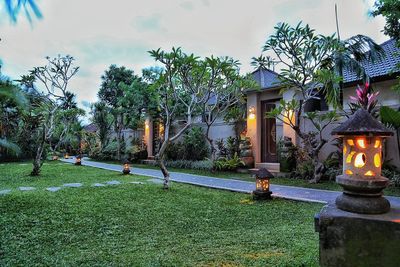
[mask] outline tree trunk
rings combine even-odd
[[[162,144],[156,156],[157,161],[158,159],[159,166],[163,174],[164,178],[163,188],[165,189],[169,189],[170,183],[170,175],[165,165],[165,157],[164,155],[170,141],[169,136],[169,129],[170,125],[166,124],[165,126],[164,135],[164,139]]]
[[[40,174],[41,168],[43,164],[41,160],[44,149],[45,143],[45,139],[43,135],[43,138],[37,149],[35,157],[33,163],[33,169],[31,173],[31,176],[39,176]]]
[[[213,162],[216,158],[216,150],[214,146],[213,139],[210,138],[209,133],[211,125],[207,125],[206,135],[205,135],[210,147],[211,151],[211,159]]]

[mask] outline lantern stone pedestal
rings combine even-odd
[[[339,266],[343,267],[350,266],[399,266],[400,256],[400,206],[392,206],[389,212],[381,215],[359,214],[344,211],[338,208],[333,203],[324,207],[321,211],[315,218],[315,227],[317,232],[319,232],[320,262],[320,266],[330,267],[331,266]]]

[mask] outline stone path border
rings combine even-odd
[[[205,187],[226,190],[243,193],[251,193],[255,188],[255,183],[231,179],[217,178],[205,176],[189,174],[177,172],[170,172],[170,176],[172,181]],[[271,184],[272,197],[301,201],[320,203],[324,204],[329,203],[334,203],[336,197],[342,192],[336,191],[314,189],[290,186]],[[122,171],[122,165],[104,163],[93,161],[82,159],[82,165],[120,172]],[[159,179],[163,178],[161,171],[159,170],[140,168],[134,167],[136,168],[131,168],[131,174],[146,176]],[[393,206],[400,207],[400,197],[385,196]],[[76,159],[62,159],[61,162],[74,163]]]

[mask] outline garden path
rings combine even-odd
[[[212,177],[176,172],[170,172],[171,181],[206,187],[244,193],[251,193],[255,188],[255,183],[231,179],[216,178]],[[324,203],[333,203],[337,196],[342,192],[298,187],[272,184],[271,189],[273,197],[309,202]],[[83,160],[81,165],[104,169],[108,170],[121,172],[122,168],[121,165],[105,163],[93,161]],[[146,176],[162,180],[163,176],[160,170],[140,168],[134,167],[136,168],[131,168],[131,174]],[[400,207],[400,197],[396,197],[386,196],[393,206]],[[62,159],[63,162],[74,163],[76,159],[72,158],[70,159]]]

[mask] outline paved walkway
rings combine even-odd
[[[177,172],[170,172],[170,177],[172,181],[177,182],[212,188],[227,190],[235,192],[250,193],[255,189],[255,183],[231,179],[216,178],[205,176],[196,175]],[[321,203],[333,203],[340,192],[336,191],[322,190],[289,186],[272,184],[271,186],[272,196],[280,198],[303,201]],[[108,170],[121,172],[122,168],[122,165],[112,164],[83,160],[82,165],[94,167]],[[134,167],[136,168],[131,168],[131,173],[139,175],[147,176],[159,179],[163,179],[163,176],[160,170],[140,168]],[[387,197],[393,206],[400,207],[400,197]],[[62,159],[63,162],[74,163],[76,159]]]

